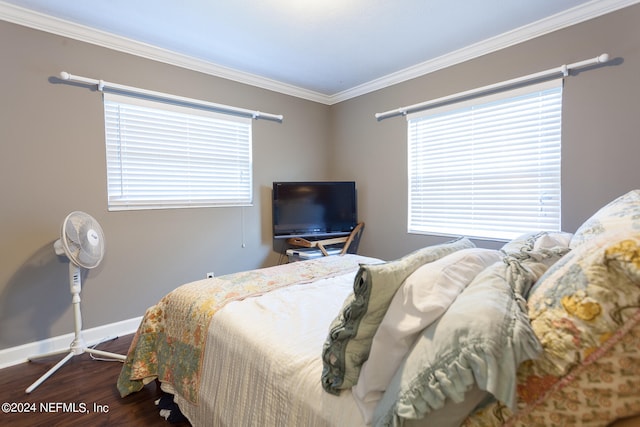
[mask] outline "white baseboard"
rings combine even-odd
[[[5,349],[0,350],[0,369],[26,362],[31,358],[50,353],[64,350],[70,348],[70,344],[74,339],[74,332],[60,336],[54,337],[39,341]],[[88,345],[107,339],[113,339],[125,335],[135,333],[143,317],[138,317],[85,330],[82,331],[82,336]]]

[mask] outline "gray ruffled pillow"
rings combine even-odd
[[[401,426],[403,419],[419,419],[444,406],[446,401],[462,402],[467,391],[474,387],[488,392],[509,407],[514,407],[516,400],[517,368],[523,361],[535,358],[543,351],[529,321],[522,295],[566,250],[535,252],[529,247],[516,257],[510,256],[482,271],[457,298],[440,319],[425,329],[396,373],[384,394],[374,413],[373,426]]]

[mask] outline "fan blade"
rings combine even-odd
[[[100,260],[100,256],[97,254],[86,252],[88,251],[80,250],[76,258],[80,265],[86,268],[90,268],[95,267]]]
[[[69,218],[66,224],[65,231],[66,237],[68,241],[72,242],[77,245],[80,245],[80,238],[79,234],[78,225],[73,218]]]
[[[78,254],[80,253],[81,249],[80,245],[74,241],[67,239],[66,242],[66,251],[68,256],[73,259],[77,258]]]

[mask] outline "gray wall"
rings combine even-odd
[[[202,278],[211,270],[218,275],[275,264],[279,256],[274,250],[271,229],[271,182],[277,180],[328,179],[328,106],[193,72],[0,21],[0,159],[2,207],[0,211],[0,349],[74,332],[66,260],[55,255],[51,244],[58,238],[61,222],[73,209],[91,213],[101,223],[106,235],[107,252],[101,266],[88,272],[82,293],[84,326],[89,328],[141,316],[148,307],[177,285]],[[253,121],[254,207],[181,209],[123,212],[108,212],[106,202],[105,149],[102,100],[100,94],[85,87],[59,82],[56,77],[62,71],[83,76],[225,104],[285,115],[285,122]]]
[[[0,349],[73,332],[66,262],[53,253],[52,243],[58,236],[61,221],[71,210],[84,210],[96,217],[106,231],[107,253],[102,265],[88,273],[82,295],[86,329],[143,315],[144,310],[177,285],[204,277],[209,270],[221,274],[275,264],[279,260],[271,236],[270,185],[274,180],[324,179],[354,179],[358,184],[360,218],[367,223],[360,249],[363,254],[390,259],[445,238],[406,234],[406,122],[400,117],[377,122],[372,114],[607,53],[618,59],[615,64],[584,72],[566,81],[563,117],[563,227],[571,232],[599,206],[640,184],[638,131],[640,88],[640,4],[447,69],[329,107],[6,23],[0,21],[0,159],[2,207],[0,211]],[[101,97],[88,89],[58,82],[55,77],[63,70],[74,74],[231,105],[286,115],[284,123],[254,121],[254,207],[234,208],[107,212],[106,202],[105,156]],[[476,242],[494,248],[499,242]]]
[[[608,53],[614,58],[611,64],[582,72],[565,80],[563,104],[562,163],[562,221],[564,230],[572,232],[599,207],[625,192],[640,187],[639,147],[640,101],[640,5],[636,5],[440,71],[332,106],[332,174],[358,179],[360,217],[366,224],[360,250],[368,255],[393,259],[419,247],[443,241],[443,237],[412,235],[407,233],[407,176],[406,119],[399,117],[376,122],[374,114],[502,81]],[[477,245],[496,247],[502,243],[476,240]]]

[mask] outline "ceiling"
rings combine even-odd
[[[478,56],[638,2],[629,0],[402,0],[179,0],[0,0],[0,19],[82,40],[243,82],[330,104]]]

